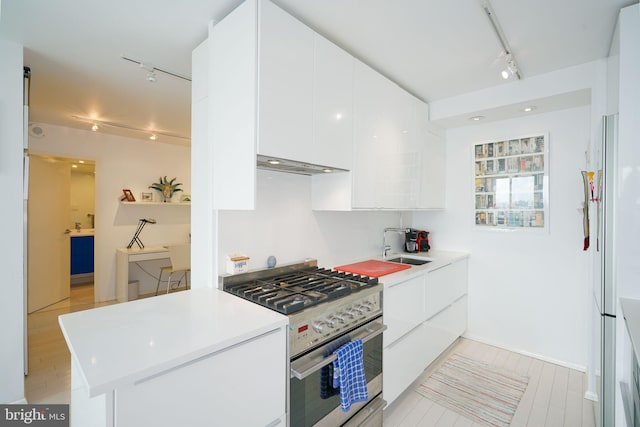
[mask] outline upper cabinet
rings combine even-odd
[[[346,169],[351,169],[353,161],[353,58],[348,53],[318,34],[314,34],[314,80],[313,103],[313,134],[311,152],[314,163]]]
[[[311,144],[313,132],[313,116],[314,32],[306,26],[269,1],[259,1],[258,6],[259,11],[258,28],[258,96],[259,102],[257,152],[264,155],[302,161],[312,162]]]
[[[428,106],[386,78],[312,30],[268,0],[247,0],[221,21],[210,27],[206,61],[194,54],[194,67],[206,65],[207,84],[194,83],[194,87],[202,87],[208,100],[194,92],[193,123],[194,144],[210,144],[204,152],[211,167],[205,179],[211,180],[212,209],[253,209],[255,205],[256,156],[260,155],[349,170],[345,172],[312,175],[313,208],[319,210],[443,208],[444,204],[443,145],[427,130]],[[203,76],[202,69],[194,70],[194,76]]]
[[[406,210],[417,209],[444,209],[444,139],[427,120],[428,114],[427,105],[360,61],[353,59],[353,163],[350,173],[331,176],[313,176],[313,210],[388,209]]]

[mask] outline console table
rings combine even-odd
[[[149,246],[142,248],[118,248],[116,252],[116,297],[119,303],[128,301],[129,267],[129,263],[134,262],[163,259],[169,259],[169,252],[167,246]]]

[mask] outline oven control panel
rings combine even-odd
[[[299,316],[295,316],[290,319],[290,353],[292,357],[300,353],[318,346],[375,317],[381,314],[382,308],[380,291],[363,295],[359,293],[351,295],[347,298],[335,300],[328,304],[322,304],[307,310]]]

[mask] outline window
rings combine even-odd
[[[519,138],[474,144],[475,216],[475,224],[482,227],[493,228],[546,228],[548,218],[548,139],[545,133]]]

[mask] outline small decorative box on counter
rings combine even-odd
[[[227,256],[227,274],[234,274],[247,272],[249,269],[249,263],[250,257],[240,254],[232,254]]]

